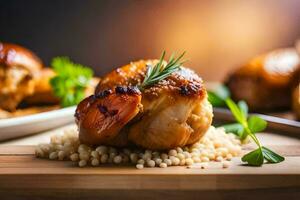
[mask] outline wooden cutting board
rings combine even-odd
[[[287,157],[285,162],[278,164],[267,164],[262,167],[251,167],[242,165],[239,158],[233,159],[230,167],[226,169],[221,168],[221,163],[211,163],[207,169],[200,169],[196,167],[189,169],[185,167],[171,167],[163,169],[159,168],[145,168],[141,170],[137,170],[134,166],[106,166],[80,168],[76,166],[71,162],[63,161],[52,161],[35,158],[34,153],[34,146],[8,145],[0,145],[0,196],[12,199],[29,199],[50,198],[66,199],[66,193],[68,198],[80,199],[85,198],[91,199],[101,197],[109,198],[134,199],[138,199],[142,198],[151,199],[163,195],[165,199],[193,199],[196,195],[200,195],[214,199],[229,198],[236,195],[243,195],[245,199],[251,199],[254,195],[256,199],[271,197],[274,199],[280,199],[287,196],[291,199],[300,197],[300,140],[296,138],[292,138],[268,133],[258,135],[262,143]],[[251,145],[245,148],[251,149]]]

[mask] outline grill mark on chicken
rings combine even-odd
[[[108,110],[108,108],[106,106],[102,105],[98,105],[98,108],[101,113],[104,114],[105,117],[112,116],[116,115],[118,112],[118,110]]]
[[[98,98],[104,98],[111,94],[112,92],[112,90],[105,90],[103,91],[98,93],[94,95],[93,96],[93,97]]]
[[[118,94],[131,94],[129,95],[137,94],[141,94],[141,93],[137,87],[135,86],[127,86],[129,87],[123,86],[116,86],[115,91]]]

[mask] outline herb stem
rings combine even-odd
[[[247,133],[253,140],[258,146],[260,149],[261,147],[261,145],[258,139],[255,135],[256,134],[252,133],[248,126],[244,126],[245,130]]]

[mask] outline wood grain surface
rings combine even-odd
[[[276,165],[267,164],[262,167],[251,167],[242,165],[239,158],[233,159],[230,167],[226,169],[222,168],[221,163],[210,163],[208,169],[201,169],[196,166],[190,169],[183,167],[171,167],[163,169],[159,168],[145,168],[141,170],[137,170],[134,166],[119,166],[103,165],[99,167],[91,167],[79,168],[74,163],[67,161],[53,161],[35,158],[34,153],[34,146],[24,145],[0,145],[0,191],[1,199],[42,199],[46,198],[51,199],[55,198],[60,199],[99,199],[100,197],[108,199],[139,199],[141,198],[150,199],[162,197],[165,199],[193,199],[195,196],[213,199],[237,199],[242,194],[246,200],[251,198],[260,199],[264,198],[281,199],[287,197],[291,199],[299,199],[300,191],[300,139],[267,133],[258,135],[264,144],[282,154],[286,157],[285,161]],[[249,145],[244,148],[249,151],[253,146]]]

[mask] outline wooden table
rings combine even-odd
[[[17,140],[3,143],[0,146],[0,199],[38,199],[42,198],[57,199],[97,199],[101,198],[110,199],[156,199],[159,197],[166,199],[198,199],[202,198],[219,199],[281,199],[285,198],[294,199],[300,199],[300,139],[268,133],[258,134],[263,144],[271,148],[284,155],[287,159],[283,163],[271,165],[267,164],[262,167],[250,167],[241,165],[240,158],[233,159],[230,167],[226,169],[222,168],[220,163],[211,163],[207,169],[179,167],[170,167],[165,169],[157,168],[146,168],[142,170],[138,170],[131,166],[108,166],[79,168],[70,162],[53,161],[38,159],[33,155],[34,149],[33,144],[39,141],[45,142],[53,132],[49,132],[43,134]]]

